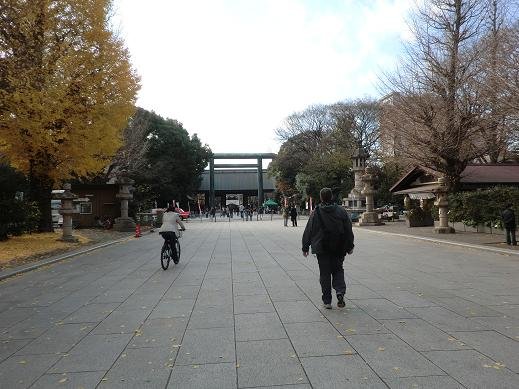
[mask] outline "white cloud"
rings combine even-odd
[[[226,0],[187,1],[177,0],[149,0],[145,3],[132,0],[117,0],[116,4],[117,18],[137,69],[142,78],[142,89],[139,95],[138,104],[159,114],[179,120],[190,133],[196,133],[217,152],[276,152],[278,147],[274,139],[273,130],[280,125],[285,117],[312,104],[324,103],[375,94],[376,74],[380,68],[394,65],[399,38],[406,36],[407,28],[403,18],[409,8],[409,0],[379,0],[369,1],[349,0],[325,2],[298,0],[266,0],[248,1]]]

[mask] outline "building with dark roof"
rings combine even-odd
[[[244,205],[251,204],[257,205],[258,185],[258,174],[256,169],[228,169],[224,170],[214,170],[214,179],[215,201],[216,207],[221,207],[226,205],[226,199],[227,195],[238,195]],[[207,170],[202,173],[202,178],[199,190],[202,206],[208,203],[210,192],[210,172]],[[267,171],[263,168],[263,190],[266,196],[272,195],[275,190],[275,180],[267,175]]]
[[[462,190],[473,190],[501,185],[519,187],[519,164],[473,164],[466,167],[461,176],[460,182]],[[439,187],[438,179],[442,174],[432,169],[421,166],[415,166],[402,177],[390,190],[391,193],[407,195],[415,199],[420,199],[435,198],[434,193]]]

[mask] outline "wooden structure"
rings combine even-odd
[[[116,184],[72,184],[72,191],[78,196],[74,201],[75,208],[80,212],[73,215],[73,225],[80,227],[96,227],[96,216],[102,219],[107,218],[114,220],[120,216],[120,208],[119,201],[116,196],[119,191],[119,186]]]

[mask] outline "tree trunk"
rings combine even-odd
[[[38,225],[38,232],[54,232],[53,227],[51,207],[52,189],[53,183],[51,179],[47,177],[38,177],[30,176],[29,199],[36,202],[40,212],[40,219]]]

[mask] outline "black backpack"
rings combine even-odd
[[[318,218],[319,222],[324,233],[322,241],[322,247],[325,253],[332,254],[337,254],[344,255],[345,253],[346,236],[345,231],[341,232],[337,231],[331,231],[327,229],[325,224],[320,213],[320,207],[318,207],[316,211]]]

